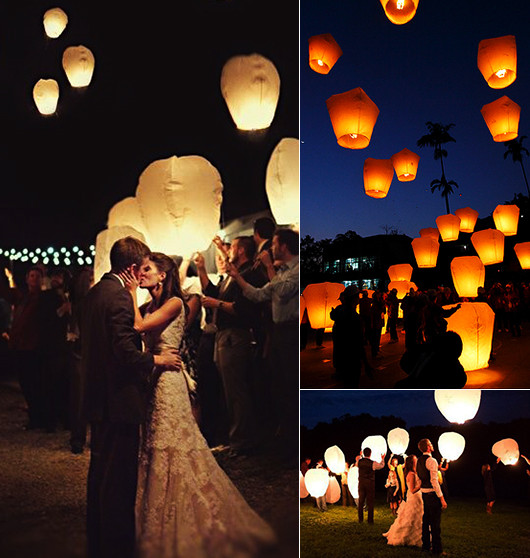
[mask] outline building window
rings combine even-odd
[[[354,271],[359,269],[359,258],[347,258],[345,261],[345,271]]]
[[[340,271],[340,260],[334,260],[332,264],[332,270],[331,268],[332,273],[339,273]]]

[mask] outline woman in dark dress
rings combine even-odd
[[[496,464],[492,467],[488,464],[484,464],[482,467],[482,474],[484,483],[484,487],[486,499],[486,512],[491,515],[492,509],[496,496],[493,481],[492,471],[496,469],[496,466],[500,459],[499,457]]]

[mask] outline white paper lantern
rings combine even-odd
[[[473,418],[476,414],[480,404],[481,394],[481,390],[442,389],[434,390],[434,396],[437,407],[446,419],[450,422],[461,424]]]
[[[306,473],[304,478],[305,480],[305,485],[308,491],[311,496],[317,498],[325,495],[329,484],[329,475],[327,469],[309,469]]]
[[[358,499],[359,497],[359,489],[358,485],[359,481],[359,471],[358,467],[352,465],[348,472],[348,488],[353,498]]]
[[[60,8],[56,7],[58,8],[53,8],[46,11],[43,17],[43,23],[46,35],[51,38],[56,38],[60,36],[66,27],[68,20],[67,14]]]
[[[443,458],[449,461],[456,461],[462,454],[465,447],[465,438],[461,434],[454,432],[445,432],[438,438],[438,449]]]
[[[238,129],[243,130],[261,130],[269,127],[274,117],[279,97],[280,85],[280,77],[273,63],[266,58],[258,54],[253,54],[246,56],[236,56],[229,59],[223,67],[221,77],[221,90],[231,115]]]
[[[338,446],[334,445],[327,449],[324,454],[324,458],[327,466],[330,471],[336,474],[340,474],[344,472],[345,468],[345,457],[343,452]]]
[[[387,445],[386,441],[384,437],[380,435],[372,435],[374,436],[369,436],[362,442],[361,449],[363,450],[367,447],[371,449],[371,459],[377,462],[379,462],[381,458],[381,455],[386,455],[387,451]]]
[[[59,87],[57,81],[53,79],[40,79],[35,85],[33,89],[33,98],[39,112],[44,115],[50,115],[56,112],[59,96]]]
[[[108,213],[107,226],[109,228],[117,226],[130,226],[143,234],[146,240],[146,242],[149,246],[149,240],[145,224],[143,220],[138,202],[136,198],[132,196],[125,198],[115,204]]]
[[[95,58],[91,51],[85,46],[80,45],[66,48],[63,54],[62,61],[63,68],[72,87],[85,87],[89,85],[92,79],[95,65]]]
[[[277,225],[298,225],[300,217],[299,160],[299,140],[294,138],[283,138],[276,146],[273,151],[266,170],[266,191],[270,207]]]
[[[514,465],[518,462],[520,455],[519,448],[517,443],[514,439],[508,438],[507,439],[503,439],[495,443],[492,448],[492,452],[495,456],[500,458],[503,464],[508,465]]]
[[[300,470],[299,472],[299,489],[300,497],[301,499],[306,498],[309,494],[309,493],[305,485],[305,481],[304,477],[301,472]]]
[[[330,477],[329,483],[328,487],[326,491],[326,502],[332,504],[336,503],[340,499],[341,495],[341,489],[339,483],[335,477]]]
[[[387,436],[388,446],[391,452],[395,455],[403,455],[406,451],[408,447],[409,443],[409,435],[407,431],[401,428],[395,428],[389,432]]]

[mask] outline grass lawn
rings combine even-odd
[[[442,539],[444,550],[450,558],[530,558],[530,507],[508,502],[497,501],[494,506],[492,516],[485,513],[485,502],[481,499],[459,499],[451,498],[448,502],[448,509],[442,512]],[[314,500],[308,497],[306,501],[301,501],[300,520],[301,558],[370,558],[413,557],[422,558],[427,555],[418,548],[388,546],[382,533],[387,531],[394,519],[387,504],[376,505],[373,525],[367,524],[365,511],[365,520],[361,525],[357,521],[357,507],[343,507],[339,504],[328,505],[328,512],[320,512],[313,504]]]

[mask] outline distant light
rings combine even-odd
[[[66,252],[66,248],[65,247],[61,247],[60,250],[60,252],[64,254]]]
[[[49,247],[47,250],[48,255],[49,254],[52,254],[54,252],[54,248],[53,247]]]
[[[11,249],[10,253],[13,254],[17,253],[16,252],[16,250],[15,249]]]
[[[72,248],[73,253],[74,252],[78,252],[79,251],[79,247],[75,246]]]
[[[38,257],[33,257],[32,259],[32,263],[37,263],[38,261]]]
[[[79,257],[77,260],[79,264],[79,265],[83,265],[84,262],[83,258]]]
[[[42,251],[41,250],[40,248],[36,248],[35,253],[38,254]]]
[[[86,264],[90,264],[88,265],[92,264],[92,258],[88,257],[85,258]]]
[[[69,266],[71,264],[71,260],[69,258],[65,258],[64,262],[65,264],[65,265]]]
[[[28,249],[26,248],[25,247],[22,251],[23,254],[28,254]]]
[[[3,252],[3,251],[0,247],[0,256]]]
[[[84,251],[83,250],[79,250],[78,253],[79,256],[83,256],[84,255]]]
[[[46,256],[45,258],[44,256],[43,262],[44,264],[48,264],[49,260],[50,259]]]
[[[95,245],[90,245],[89,249],[93,252],[95,251]]]

